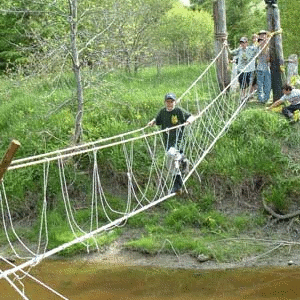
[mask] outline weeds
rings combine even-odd
[[[176,249],[197,254],[203,253],[222,261],[234,258],[240,259],[252,251],[261,251],[260,246],[234,242],[222,242],[228,237],[232,238],[256,226],[262,226],[266,220],[260,215],[255,218],[251,215],[243,214],[229,216],[216,210],[215,206],[218,201],[215,191],[215,178],[219,178],[217,187],[227,193],[226,197],[234,197],[226,190],[233,191],[250,178],[261,178],[263,184],[258,187],[263,196],[279,210],[288,210],[292,202],[296,204],[299,194],[299,181],[298,176],[300,163],[297,156],[300,142],[298,123],[292,128],[281,116],[251,106],[242,112],[200,167],[199,171],[204,179],[201,184],[192,177],[188,183],[188,189],[192,190],[186,199],[170,199],[153,212],[143,213],[128,220],[128,226],[134,228],[142,228],[145,232],[141,239],[128,243],[127,247],[137,249],[150,253],[157,253],[161,248],[165,239],[170,240]],[[58,79],[53,75],[46,78],[18,79],[12,80],[2,76],[0,114],[0,149],[3,154],[11,138],[19,139],[23,147],[17,152],[17,158],[46,152],[68,146],[71,140],[77,107],[74,95],[74,80],[71,74],[66,74]],[[163,105],[163,95],[170,90],[180,96],[194,80],[205,66],[196,65],[189,67],[183,66],[177,67],[171,66],[164,68],[158,75],[155,68],[147,68],[129,78],[124,73],[100,74],[92,74],[93,84],[85,91],[85,112],[83,122],[85,142],[111,136],[145,126],[156,114]],[[14,218],[20,218],[30,215],[38,220],[44,196],[41,192],[43,183],[43,173],[39,168],[15,171],[13,177],[9,171],[4,179]],[[93,159],[87,155],[82,157],[77,161],[71,161],[66,167],[66,177],[68,186],[71,190],[70,199],[79,207],[74,213],[76,221],[86,229],[91,225],[85,221],[91,218],[89,197],[93,191],[85,187],[91,185],[92,177],[89,170]],[[49,228],[52,227],[50,249],[73,238],[66,221],[66,217],[59,212],[64,210],[61,199],[53,191],[61,189],[58,171],[55,176],[49,178],[47,200],[49,204]],[[123,149],[117,147],[113,150],[107,149],[98,154],[106,172],[111,171],[117,173],[126,163],[121,154]],[[149,163],[144,155],[145,151],[138,143],[135,155],[135,168],[141,170],[139,174],[142,178]],[[122,198],[110,195],[108,200],[114,209],[125,210],[125,203]],[[108,217],[115,218],[115,213],[104,214],[99,208],[97,221],[94,214],[94,222],[105,223]],[[113,235],[104,235],[99,237],[100,244],[107,244],[117,237],[120,231],[114,231]],[[79,245],[67,251],[71,253],[82,250],[85,246]],[[120,186],[127,177],[118,180],[113,178]],[[166,251],[172,251],[171,244],[166,244]],[[73,178],[73,168],[76,168],[78,176]],[[35,239],[25,232],[29,239]],[[5,238],[1,233],[0,242]],[[207,91],[203,90],[203,100]],[[91,246],[95,246],[91,240]]]

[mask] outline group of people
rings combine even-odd
[[[270,34],[263,30],[258,33],[252,36],[252,45],[248,46],[248,40],[245,36],[240,39],[240,48],[233,50],[228,49],[231,54],[237,57],[237,70],[239,75],[238,80],[242,91],[249,87],[251,93],[257,90],[259,103],[264,103],[268,102],[271,90],[270,57],[267,43],[268,37],[281,32],[280,31]],[[155,118],[148,123],[148,126],[159,125],[163,131],[164,144],[167,155],[167,162],[168,170],[173,174],[173,187],[170,193],[176,193],[181,192],[183,183],[182,178],[188,162],[185,158],[183,152],[182,138],[184,126],[194,122],[194,117],[188,112],[176,106],[176,96],[172,93],[165,94],[165,106],[160,110]],[[289,119],[293,119],[293,112],[300,109],[300,90],[296,89],[286,83],[282,88],[283,96],[267,108],[271,109],[285,102],[290,103],[281,112]]]
[[[267,44],[268,38],[275,34],[281,33],[281,31],[270,33],[262,29],[258,34],[253,34],[252,39],[252,44],[249,46],[247,37],[240,37],[240,45],[237,49],[231,50],[226,42],[226,45],[230,54],[236,57],[237,63],[238,81],[242,92],[242,96],[245,96],[245,92],[246,88],[250,87],[250,94],[256,90],[257,90],[258,97],[258,101],[263,104],[268,102],[271,90],[271,83],[270,60],[269,48]]]
[[[281,34],[281,30],[271,33],[264,30],[252,36],[252,45],[248,45],[248,40],[245,36],[240,39],[240,47],[234,50],[230,50],[227,44],[226,45],[230,54],[236,57],[237,61],[237,68],[239,85],[242,92],[242,96],[245,96],[245,92],[246,88],[250,87],[250,93],[257,91],[258,101],[263,104],[267,103],[269,99],[271,90],[271,82],[270,59],[269,47],[267,46],[268,38],[276,34]],[[293,112],[300,109],[300,90],[296,89],[286,83],[282,88],[283,96],[266,109],[270,109],[287,102],[289,105],[283,108],[282,112],[284,116],[293,122]],[[284,71],[284,67],[280,66],[281,71]]]

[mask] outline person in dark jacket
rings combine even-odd
[[[176,107],[176,95],[173,93],[169,93],[165,95],[165,107],[160,110],[155,118],[148,123],[148,126],[156,125],[161,126],[162,130],[169,128],[176,127],[167,131],[163,132],[164,142],[165,148],[167,152],[168,166],[172,172],[174,176],[174,184],[173,188],[171,192],[173,193],[181,191],[182,185],[182,178],[179,166],[179,162],[181,163],[185,161],[182,148],[182,138],[184,126],[178,128],[177,126],[183,124],[187,125],[194,121],[194,117],[188,112],[179,107]]]

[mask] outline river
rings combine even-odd
[[[295,266],[288,268],[269,268],[214,270],[201,270],[167,269],[152,267],[128,267],[116,264],[92,263],[80,261],[75,262],[65,261],[49,260],[32,269],[30,273],[69,299],[96,300],[165,300],[224,299],[272,299],[277,300],[300,299],[300,268]],[[26,295],[30,300],[44,299],[62,299],[29,279],[23,279]],[[22,299],[5,280],[0,279],[0,299],[11,300]]]

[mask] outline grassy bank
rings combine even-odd
[[[140,229],[140,235],[125,244],[126,248],[153,254],[160,251],[173,252],[188,252],[194,255],[204,254],[219,261],[239,260],[252,254],[265,251],[266,247],[261,243],[246,242],[238,237],[247,237],[250,231],[258,234],[267,223],[269,219],[262,206],[263,199],[277,212],[284,214],[297,207],[300,190],[298,149],[300,145],[299,124],[290,125],[284,118],[277,114],[265,111],[260,105],[251,102],[240,115],[228,131],[219,141],[197,171],[201,176],[201,183],[197,177],[190,178],[187,187],[189,193],[181,197],[171,199],[146,213],[133,217],[123,229],[118,229],[109,234],[100,236],[98,240],[100,246],[105,246],[122,235],[128,229]],[[4,152],[11,138],[17,138],[23,145],[17,154],[18,158],[46,152],[70,145],[76,111],[76,102],[74,92],[74,82],[71,75],[57,77],[53,75],[42,78],[2,78],[0,113],[0,151]],[[146,69],[138,74],[129,76],[122,73],[104,74],[100,73],[90,74],[85,90],[84,141],[92,141],[142,127],[154,116],[163,104],[163,97],[166,92],[173,91],[180,96],[206,66],[177,66],[162,69],[159,74],[155,68]],[[8,172],[5,181],[11,183],[6,187],[14,220],[19,223],[18,229],[20,234],[30,242],[35,243],[41,218],[39,213],[41,206],[43,178],[33,168],[29,170],[19,170],[12,175]],[[58,174],[49,179],[48,209],[49,248],[53,248],[72,239],[64,212],[63,199],[55,197],[55,191],[61,187]],[[85,188],[92,180],[89,170],[89,157],[84,157],[79,161],[71,161],[66,167],[66,172],[71,174],[75,166],[80,172],[73,182],[70,198],[76,204],[75,217],[79,225],[88,230],[90,225],[85,221],[92,216],[86,199],[92,195],[92,191]],[[124,208],[125,204],[122,194],[121,180],[116,180],[123,174],[118,174],[117,166],[111,162],[118,160],[118,153],[111,152],[100,160],[108,173],[116,178],[115,190],[110,193],[109,200],[113,207]],[[85,246],[77,245],[62,254],[71,254],[83,250]],[[99,208],[98,224],[105,224],[107,216]],[[4,244],[7,237],[0,233],[0,244]],[[31,224],[32,228],[28,228],[23,224]],[[10,232],[13,242],[15,237]],[[91,248],[95,247],[91,240]]]

